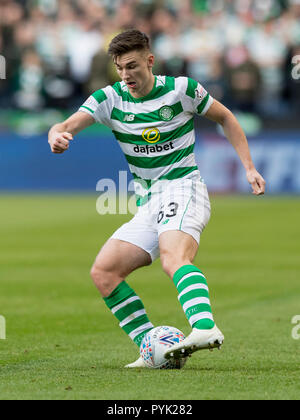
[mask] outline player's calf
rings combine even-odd
[[[172,231],[167,231],[161,234],[159,238],[160,252],[160,256],[162,267],[165,273],[172,279],[175,273],[182,267],[186,265],[191,265],[194,259],[197,252],[198,247],[197,243],[192,236],[186,233],[181,231],[171,230]]]
[[[126,283],[125,278],[133,271],[138,268],[149,264],[151,259],[148,253],[136,246],[127,242],[114,239],[111,239],[104,245],[96,259],[91,271],[91,276],[96,286],[102,295],[105,303],[119,322],[120,327],[132,340],[139,347],[144,335],[154,327],[149,320],[142,302],[131,287]]]

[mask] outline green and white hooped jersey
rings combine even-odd
[[[126,158],[135,181],[135,190],[137,198],[137,205],[143,205],[149,198],[160,181],[173,180],[196,175],[201,176],[195,161],[194,150],[195,139],[194,122],[194,114],[204,115],[213,103],[213,99],[199,83],[191,78],[181,77],[155,76],[155,83],[153,89],[147,96],[137,99],[132,96],[124,82],[118,82],[112,86],[108,86],[93,93],[79,110],[92,115],[96,121],[111,128]]]

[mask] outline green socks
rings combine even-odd
[[[205,277],[201,271],[196,267],[192,265],[186,265],[177,270],[174,275],[173,280],[179,294],[178,299],[192,328],[203,329],[212,329],[215,325],[213,318],[209,297],[209,291]]]
[[[149,320],[142,302],[140,298],[135,293],[124,280],[107,298],[104,298],[105,303],[120,322],[120,326],[131,339],[132,339],[139,347],[143,338],[146,334],[149,331],[154,327]]]

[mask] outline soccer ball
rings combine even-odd
[[[167,360],[164,355],[168,348],[184,340],[185,338],[184,334],[176,328],[168,326],[159,326],[149,331],[144,337],[140,347],[140,354],[143,360],[147,367],[155,369],[181,369],[185,364],[187,359],[183,358],[178,360]]]

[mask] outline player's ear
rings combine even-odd
[[[154,55],[150,53],[148,56],[148,60],[147,58],[148,63],[148,67],[152,69],[154,65],[155,61],[155,59]]]

